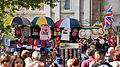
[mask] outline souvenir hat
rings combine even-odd
[[[85,35],[85,31],[86,30],[82,29],[80,30],[79,31],[79,37],[81,38],[85,38],[86,34]]]
[[[91,38],[96,39],[99,37],[98,32],[98,30],[96,29],[92,29],[92,33]]]
[[[104,36],[105,35],[105,31],[103,30],[101,29],[103,28],[99,28],[98,31],[98,35],[100,36]]]
[[[85,34],[86,34],[85,38],[88,39],[90,38],[92,32],[90,31],[92,30],[87,29],[86,31],[85,29]]]
[[[108,29],[105,29],[105,35],[108,35],[109,34]]]
[[[98,36],[98,30],[96,29],[92,29],[92,35],[94,36]]]

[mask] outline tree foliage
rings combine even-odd
[[[49,6],[53,8],[57,5],[55,3],[59,1],[57,0],[0,0],[0,25],[1,33],[5,33],[3,34],[11,35],[9,34],[11,31],[11,26],[7,27],[4,27],[4,24],[7,18],[11,16],[15,16],[12,14],[17,10],[18,12],[21,7],[24,8],[29,9],[31,6],[32,10],[39,8],[40,8],[40,4],[43,3],[49,5],[51,5]]]

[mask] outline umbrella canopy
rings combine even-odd
[[[17,25],[31,25],[30,21],[26,18],[22,17],[12,17],[8,18],[6,22],[5,21],[4,26]]]
[[[55,26],[55,25],[52,19],[48,17],[35,17],[32,22],[32,25],[44,25]]]
[[[79,25],[77,20],[72,18],[65,18],[67,19],[63,19],[56,22],[55,25],[56,26],[60,28],[80,28],[80,25]]]

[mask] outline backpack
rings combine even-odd
[[[94,64],[93,63],[92,67],[112,67],[109,63],[105,62],[98,62]]]

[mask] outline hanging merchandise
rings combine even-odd
[[[38,39],[34,39],[34,47],[37,47],[38,43]]]
[[[18,37],[18,39],[16,43],[17,45],[16,44],[17,48],[22,48],[21,39],[21,37]]]
[[[70,42],[74,43],[76,40],[76,39],[80,38],[78,36],[79,31],[78,33],[79,29],[80,28],[72,28],[70,34]]]
[[[66,28],[65,27],[62,31],[61,38],[61,40],[64,40],[69,41],[70,33],[70,29]]]
[[[110,47],[114,47],[115,49],[116,45],[115,43],[116,41],[116,36],[112,36],[108,38],[109,45]]]
[[[37,24],[36,26],[32,26],[31,29],[31,37],[35,39],[39,39],[40,28]]]
[[[40,36],[40,40],[46,40],[51,38],[51,32],[50,27],[46,26],[39,26],[41,27]]]
[[[55,47],[58,49],[59,49],[60,43],[60,37],[56,37],[55,40],[57,46]]]
[[[29,39],[29,37],[24,37],[24,39],[23,44],[28,45]]]
[[[17,27],[19,26],[15,27],[15,36],[20,37],[22,35],[21,32],[21,27]]]
[[[25,26],[27,27],[23,27],[21,30],[22,32],[22,36],[27,37],[29,37],[31,34],[31,30],[29,26]]]
[[[27,47],[29,41],[29,37],[24,37],[23,43],[23,47]]]
[[[38,43],[37,48],[41,48],[41,40],[38,40]]]
[[[50,46],[49,41],[50,40],[45,40],[46,47],[49,47]]]
[[[18,47],[16,48],[22,48],[22,46],[20,42],[18,42],[16,46]]]
[[[33,41],[33,38],[29,37],[28,46],[32,45]]]
[[[44,48],[44,40],[41,40],[41,48]]]
[[[60,28],[54,28],[53,35],[54,36],[61,36],[61,33],[62,29]]]
[[[49,47],[52,48],[56,48],[56,43],[55,39],[50,39],[49,43]]]

